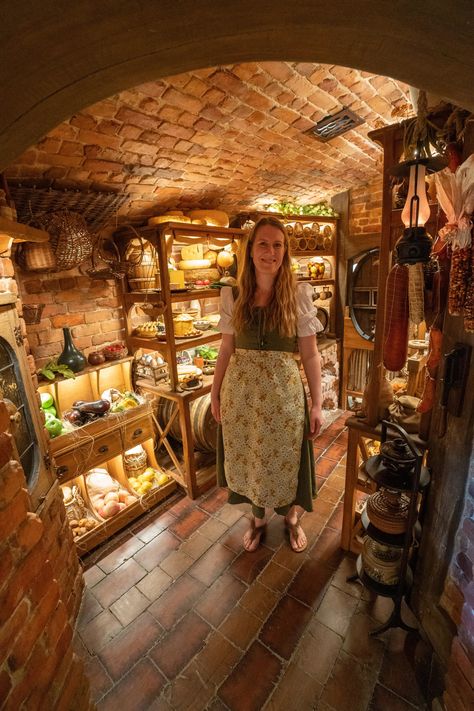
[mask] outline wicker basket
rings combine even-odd
[[[144,472],[147,467],[147,456],[145,451],[142,447],[140,451],[129,451],[124,453],[123,458],[125,472],[128,478],[132,477],[136,477]],[[139,448],[134,448],[135,450]]]
[[[50,233],[50,243],[56,259],[56,271],[68,270],[76,267],[92,255],[93,247],[93,239],[85,222],[81,215],[67,210],[63,210],[41,218],[41,226]]]
[[[56,270],[56,258],[52,246],[49,242],[41,243],[25,242],[18,245],[15,257],[17,263],[24,271],[41,272],[50,272]]]

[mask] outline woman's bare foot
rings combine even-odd
[[[253,518],[250,523],[250,527],[243,536],[243,543],[244,549],[248,552],[252,552],[256,550],[260,544],[264,536],[266,528],[266,521],[263,519],[257,519]]]
[[[293,551],[298,553],[304,551],[307,547],[307,539],[299,521],[296,511],[291,510],[286,517],[285,515],[285,524],[289,534],[290,544]]]

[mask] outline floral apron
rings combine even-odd
[[[262,310],[256,309],[258,316],[253,327],[235,337],[236,352],[231,356],[221,387],[221,425],[218,432],[217,453],[218,484],[229,488],[229,503],[250,503],[257,507],[287,509],[295,503],[308,511],[312,511],[312,500],[316,493],[312,441],[304,437],[309,425],[307,403],[297,363],[294,357],[296,338],[282,338],[273,332],[265,333],[262,328]]]

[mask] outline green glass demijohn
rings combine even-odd
[[[77,373],[85,368],[87,361],[85,356],[74,344],[72,338],[70,327],[63,327],[64,343],[64,347],[62,352],[58,358],[58,364],[67,365],[73,372]]]

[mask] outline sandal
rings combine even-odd
[[[265,537],[266,529],[266,523],[260,526],[256,526],[254,518],[250,522],[250,538],[247,545],[251,546],[258,537],[258,542],[255,548],[247,548],[244,541],[244,549],[248,552],[254,552],[258,547]]]
[[[298,536],[300,532],[304,534],[301,524],[297,522],[293,524],[289,523],[285,517],[285,525],[289,536],[290,546],[295,553],[300,553],[306,550],[308,543],[306,539],[305,543],[300,547],[297,546],[297,542]]]

